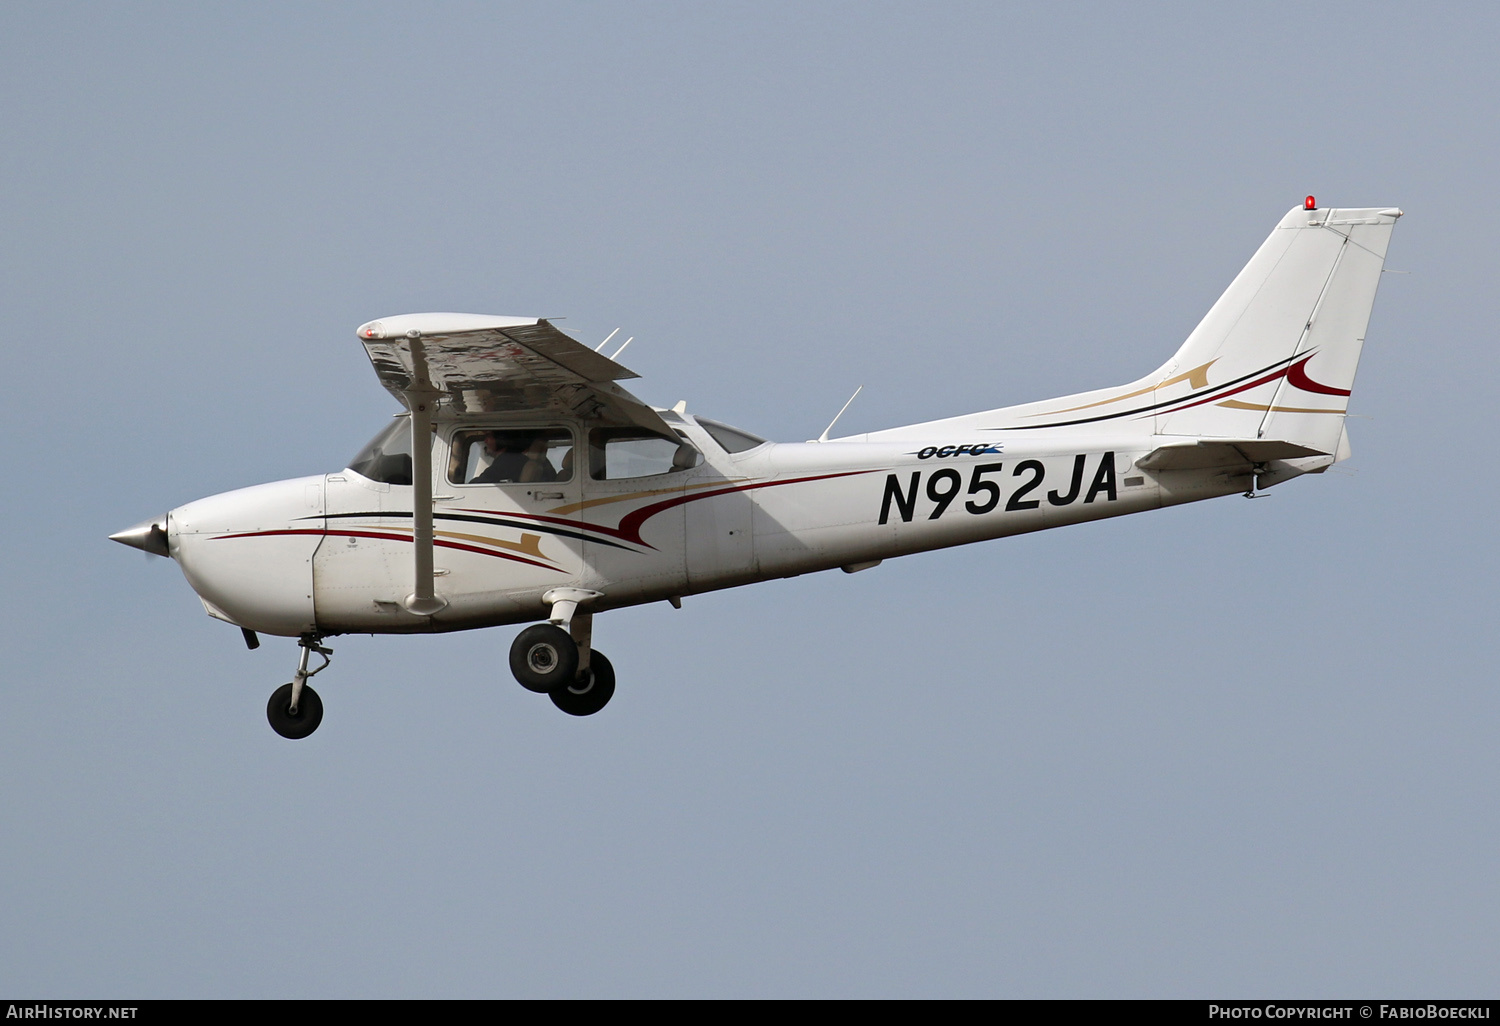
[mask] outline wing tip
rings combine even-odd
[[[446,312],[429,312],[388,316],[367,322],[356,329],[357,336],[363,341],[384,340],[410,336],[413,331],[421,336],[448,335],[480,331],[532,326],[547,323],[540,318]]]

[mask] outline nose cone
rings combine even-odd
[[[166,524],[168,519],[164,515],[143,522],[110,535],[110,539],[155,555],[170,557]]]

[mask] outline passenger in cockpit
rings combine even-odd
[[[557,473],[547,458],[548,440],[545,433],[510,432],[488,431],[484,437],[485,454],[493,460],[486,469],[469,483],[550,482],[558,479]]]

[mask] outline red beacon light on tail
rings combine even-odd
[[[1304,209],[1311,211],[1317,209],[1316,202],[1314,196],[1308,195],[1305,200],[1304,205]]]

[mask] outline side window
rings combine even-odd
[[[682,436],[663,436],[637,428],[601,428],[590,432],[590,475],[597,480],[615,480],[648,477],[683,471],[698,465],[702,455]]]
[[[466,430],[455,433],[450,453],[448,480],[455,484],[479,484],[557,482],[572,480],[573,474],[573,438],[568,430],[561,428],[524,429],[507,429]]]
[[[749,450],[765,443],[766,440],[750,433],[704,417],[696,417],[697,423],[728,453],[735,454]]]

